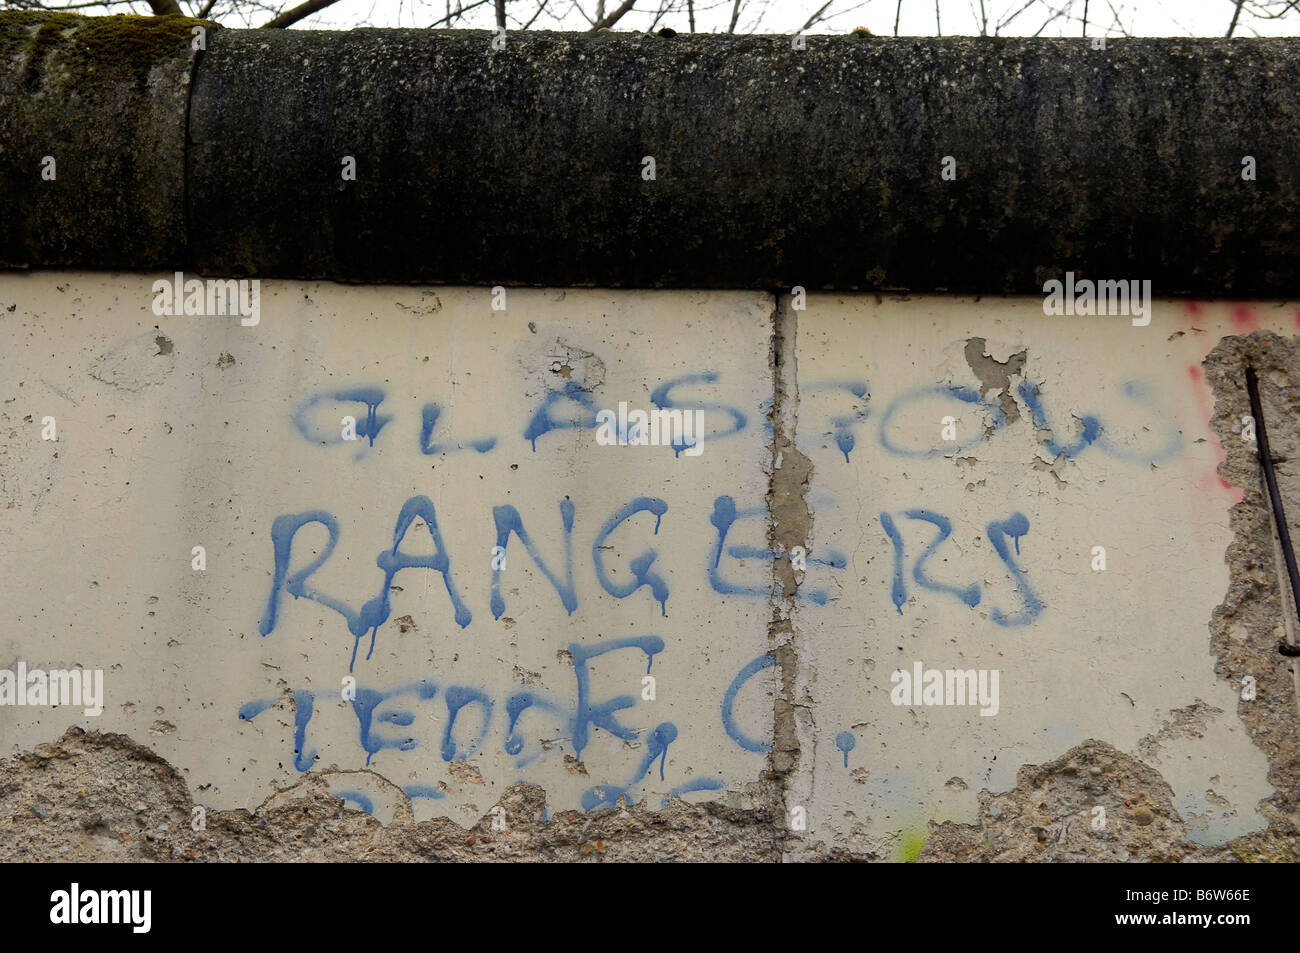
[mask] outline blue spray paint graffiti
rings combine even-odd
[[[737,521],[752,519],[766,519],[768,515],[765,506],[738,510],[732,497],[724,495],[716,498],[710,521],[718,531],[709,568],[709,583],[715,591],[727,595],[743,595],[770,598],[775,584],[770,572],[772,561],[786,555],[783,547],[736,545],[726,547],[726,538]],[[720,565],[724,551],[732,559],[760,559],[768,573],[768,584],[763,586],[744,586],[727,581],[721,576]],[[805,565],[819,565],[842,570],[847,566],[847,555],[831,549],[824,557],[805,556]],[[823,589],[801,587],[797,591],[797,596],[823,606],[830,600],[829,592]]]
[[[666,616],[666,604],[669,594],[668,586],[661,576],[649,570],[658,557],[657,550],[650,549],[630,561],[629,565],[633,578],[628,584],[620,585],[611,578],[605,566],[603,551],[609,538],[620,525],[638,512],[649,512],[656,516],[654,532],[657,536],[663,515],[667,512],[668,504],[660,498],[638,497],[622,507],[604,524],[592,545],[592,557],[598,581],[605,591],[616,598],[626,598],[644,586],[649,587],[653,598],[660,603],[662,616]]]
[[[1023,514],[1017,513],[1004,521],[989,523],[987,529],[989,540],[1008,571],[1025,606],[1018,612],[1012,615],[996,608],[990,610],[990,617],[996,624],[1009,627],[1027,624],[1036,618],[1044,607],[1006,545],[1007,537],[1013,538],[1019,555],[1019,539],[1029,532],[1029,521]],[[928,522],[937,527],[938,533],[915,561],[912,571],[912,578],[920,588],[949,595],[973,608],[981,603],[980,585],[974,583],[965,587],[939,582],[930,578],[924,571],[924,564],[952,534],[951,520],[941,515],[922,509],[911,509],[903,514],[909,519]],[[888,512],[882,512],[879,519],[892,545],[894,564],[891,588],[891,599],[900,614],[908,597],[905,581],[905,546],[897,525]]]
[[[1131,450],[1119,444],[1111,437],[1109,428],[1093,413],[1078,418],[1082,427],[1073,442],[1068,445],[1058,442],[1059,431],[1054,427],[1045,410],[1038,386],[1028,381],[1022,381],[1016,391],[1028,408],[1035,428],[1041,432],[1050,432],[1052,436],[1043,438],[1043,445],[1053,457],[1063,455],[1068,459],[1076,458],[1088,447],[1094,446],[1112,458],[1136,465],[1148,466],[1164,463],[1178,456],[1182,447],[1182,439],[1176,428],[1168,421],[1168,414],[1159,414],[1163,421],[1164,434],[1162,443],[1149,450]],[[1149,407],[1155,402],[1150,387],[1139,381],[1128,381],[1121,387],[1121,393],[1139,407]]]
[[[574,756],[580,758],[590,739],[591,730],[598,727],[627,742],[639,740],[640,733],[621,724],[614,714],[634,707],[637,701],[629,695],[597,700],[592,697],[590,661],[620,650],[635,650],[645,654],[648,672],[665,645],[659,636],[641,636],[601,641],[590,646],[572,645],[568,648],[574,664],[577,702],[569,708],[531,691],[513,693],[505,701],[504,751],[518,758],[517,767],[530,765],[542,756],[543,747],[528,753],[521,722],[528,711],[550,712],[569,728]],[[417,711],[399,704],[403,698],[422,705],[439,697],[440,689],[432,680],[424,679],[384,689],[356,687],[351,706],[359,727],[358,740],[368,768],[374,755],[382,751],[410,752],[421,746],[409,730],[386,736],[386,728],[409,729],[417,722]],[[465,761],[477,756],[487,736],[495,707],[488,692],[454,683],[440,690],[447,717],[441,735],[441,754],[444,761]],[[599,784],[581,794],[580,805],[587,810],[612,805],[641,791],[657,761],[661,783],[667,780],[669,747],[679,738],[679,728],[671,721],[662,721],[644,736],[645,749],[626,784]],[[758,672],[777,664],[770,654],[749,662],[730,684],[723,699],[721,717],[724,730],[743,750],[760,754],[770,749],[770,743],[747,736],[735,723],[733,708],[740,689]],[[301,772],[311,771],[318,757],[316,750],[308,747],[307,733],[315,711],[315,694],[305,689],[291,693],[294,707],[294,767]],[[669,791],[670,796],[724,788],[722,778],[706,777],[681,781]],[[457,720],[469,705],[480,709],[480,725],[471,740],[457,740]],[[238,708],[238,719],[251,722],[282,699],[277,697],[249,701]],[[440,798],[445,795],[438,787],[415,782],[404,788],[409,797]]]
[[[718,381],[720,375],[716,372],[707,372],[684,375],[664,382],[651,393],[650,400],[656,407],[663,409],[702,410],[706,421],[716,420],[719,413],[731,417],[731,428],[720,432],[710,429],[708,436],[709,443],[737,434],[745,428],[747,421],[746,415],[737,408],[722,405],[699,402],[682,402],[674,400],[669,393],[675,388],[704,383],[712,384]],[[681,441],[673,441],[672,448],[677,456],[689,446]]]
[[[564,551],[566,571],[565,581],[561,582],[545,563],[523,525],[520,515],[515,507],[509,505],[494,507],[493,516],[496,529],[496,544],[502,556],[506,555],[509,538],[512,533],[519,537],[530,557],[560,595],[562,604],[570,615],[574,612],[578,604],[574,581],[574,570],[572,548],[572,537],[575,509],[574,504],[567,498],[559,502],[564,533]],[[505,610],[505,603],[501,593],[501,576],[503,569],[500,561],[494,561],[491,595],[491,609],[494,619],[500,619]]]
[[[816,382],[800,386],[800,396],[801,406],[806,401],[818,395],[829,394],[847,394],[854,398],[854,411],[850,414],[831,415],[828,419],[835,444],[844,457],[846,463],[850,463],[850,455],[857,443],[856,427],[870,415],[866,403],[869,398],[868,383],[864,380]],[[806,414],[801,412],[801,425]]]
[[[760,656],[750,662],[740,671],[727,688],[724,694],[721,711],[722,724],[727,735],[744,750],[757,753],[765,753],[771,750],[771,742],[761,739],[756,739],[744,733],[736,723],[734,715],[734,705],[739,692],[750,679],[760,671],[778,665],[775,656],[769,653]]]
[[[311,412],[327,400],[342,403],[360,403],[366,407],[364,418],[357,420],[355,431],[357,437],[368,439],[368,447],[373,447],[376,436],[393,417],[378,414],[378,406],[385,398],[384,390],[376,387],[359,387],[319,393],[309,398],[299,405],[292,418],[295,428],[308,441],[325,446],[345,443],[341,425],[332,420],[324,432],[311,420]]]
[[[577,644],[570,645],[569,650],[573,660],[577,682],[577,702],[572,734],[575,756],[580,758],[588,742],[589,732],[592,726],[599,727],[624,740],[633,740],[637,734],[621,726],[613,716],[616,711],[632,707],[637,701],[629,695],[618,696],[601,703],[593,703],[591,696],[589,661],[606,653],[627,648],[635,648],[645,653],[648,659],[647,673],[653,663],[654,656],[665,649],[664,640],[657,636],[635,636],[611,640],[588,647]]]
[[[880,418],[879,437],[881,446],[892,455],[914,458],[927,458],[956,455],[973,447],[1004,426],[1006,422],[1005,414],[998,405],[981,397],[978,392],[968,387],[953,385],[925,385],[904,392],[892,400]],[[957,401],[971,405],[978,405],[991,419],[991,424],[962,441],[940,441],[935,445],[921,449],[909,448],[899,445],[896,437],[891,432],[891,424],[898,413],[911,405],[936,398]],[[912,432],[931,432],[926,428],[912,427]]]
[[[343,616],[354,641],[350,671],[355,667],[356,653],[362,636],[368,631],[372,635],[368,657],[373,651],[378,627],[388,620],[390,612],[390,588],[397,573],[408,568],[429,568],[442,574],[446,590],[454,608],[455,620],[462,628],[469,625],[472,617],[469,609],[461,600],[451,575],[450,561],[438,528],[433,502],[423,495],[411,498],[404,504],[397,520],[392,549],[379,554],[376,565],[385,572],[379,596],[367,602],[358,613],[342,601],[307,587],[306,582],[332,555],[340,535],[337,519],[321,510],[277,517],[272,528],[275,569],[271,593],[259,627],[260,634],[267,636],[275,629],[282,591],[321,604]],[[299,530],[312,522],[326,526],[329,536],[326,548],[306,567],[297,573],[289,574],[290,559],[293,541]],[[434,554],[427,556],[412,556],[398,551],[408,530],[417,518],[422,519],[434,545]]]
[[[598,409],[590,393],[577,382],[568,381],[562,392],[551,391],[530,420],[524,432],[524,438],[530,441],[533,451],[536,452],[538,438],[554,430],[567,429],[594,429],[597,424],[596,416]],[[551,411],[564,400],[576,406],[571,408],[574,416],[570,418],[555,418]]]
[[[463,449],[463,447],[432,443],[431,439],[441,413],[441,408],[437,403],[429,402],[424,405],[421,412],[421,431],[419,441],[419,450],[426,455],[436,455]],[[496,445],[496,437],[465,441],[469,447],[481,454],[491,451]]]

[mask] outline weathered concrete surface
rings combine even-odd
[[[1294,640],[1252,446],[1240,438],[1245,360],[1258,366],[1276,455],[1295,460],[1300,401],[1296,306],[1158,303],[1149,328],[1118,318],[1044,317],[1039,299],[810,295],[805,311],[761,293],[512,290],[498,312],[490,289],[364,287],[265,281],[259,320],[154,315],[153,275],[38,273],[0,277],[0,573],[13,622],[0,636],[0,665],[105,669],[105,714],[0,706],[5,781],[0,794],[0,851],[4,856],[187,859],[543,859],[1295,860],[1297,758],[1295,664],[1277,645]],[[590,414],[619,402],[703,407],[707,425],[702,455],[596,444]],[[998,669],[999,712],[891,703],[891,672],[916,660],[928,668]],[[515,506],[535,556],[510,532],[494,610],[492,548],[513,524]],[[1279,463],[1289,512],[1300,513],[1294,464]],[[573,504],[571,613],[563,512]],[[421,496],[431,505],[394,533],[402,505]],[[339,440],[342,416],[356,416],[361,440]],[[193,807],[207,808],[207,830],[190,830]],[[41,440],[46,415],[57,419],[57,441]],[[384,577],[399,556],[426,561]],[[349,673],[361,692],[355,703],[341,697]],[[206,547],[206,570],[191,568],[194,545]],[[1093,571],[1094,546],[1106,547],[1106,570]]]
[[[1083,39],[899,39],[813,36],[795,50],[791,38],[516,32],[496,51],[491,33],[472,31],[214,31],[192,65],[185,21],[167,18],[146,29],[175,42],[124,74],[82,54],[83,39],[108,28],[0,13],[1,109],[0,265],[174,267],[203,272],[338,280],[558,286],[960,290],[1037,292],[1046,278],[1070,270],[1095,276],[1140,275],[1162,294],[1285,296],[1300,285],[1300,105],[1300,47],[1295,40],[1112,40],[1099,50]],[[58,189],[44,187],[38,167],[54,140],[68,161]],[[1246,156],[1253,157],[1256,179],[1242,180]],[[355,179],[344,179],[345,156],[355,160]]]
[[[728,686],[769,647],[765,413],[771,300],[762,293],[511,291],[506,311],[493,312],[488,289],[404,289],[265,283],[258,326],[244,328],[236,318],[155,317],[150,276],[28,275],[1,278],[0,326],[10,347],[1,373],[0,575],[28,582],[5,597],[14,623],[0,637],[0,656],[46,670],[74,664],[106,671],[106,713],[92,721],[69,709],[0,708],[5,747],[21,749],[79,723],[146,741],[186,777],[200,803],[219,809],[252,806],[313,768],[384,821],[404,810],[473,824],[518,780],[543,786],[553,813],[617,800],[710,799],[748,810],[765,801],[763,739],[771,736],[771,669],[740,684],[723,719]],[[678,380],[659,402],[706,405],[703,453],[677,456],[669,446],[599,446],[588,423],[599,407],[652,408],[651,391]],[[757,554],[722,559],[725,593],[712,586],[716,496],[739,509],[727,542]],[[396,560],[439,555],[450,565],[384,572]],[[360,440],[341,441],[343,416],[355,415]],[[40,440],[44,416],[57,418],[58,441]],[[192,570],[192,547],[206,547],[206,570]],[[343,680],[354,676],[358,702],[343,701]],[[323,561],[299,589],[293,579],[318,558]],[[506,548],[498,589],[493,546]],[[49,349],[69,347],[67,359],[52,367]],[[404,507],[418,518],[394,531]],[[304,523],[293,539],[279,525]],[[325,552],[332,520],[338,543]]]
[[[804,312],[782,312],[787,331],[797,335],[798,444],[814,463],[807,496],[813,512],[812,555],[845,568],[810,562],[794,627],[797,697],[807,709],[799,771],[789,784],[808,811],[809,836],[798,846],[814,857],[831,848],[886,857],[914,857],[934,823],[977,824],[974,843],[941,836],[926,854],[1011,859],[1158,858],[1231,842],[1270,824],[1294,831],[1296,709],[1292,659],[1279,654],[1278,574],[1252,446],[1224,428],[1246,412],[1239,333],[1260,326],[1295,333],[1295,307],[1159,303],[1150,327],[1133,327],[1128,317],[1047,317],[1040,299],[810,297]],[[1001,706],[988,717],[975,708],[892,704],[893,671],[923,668],[998,671]],[[1274,337],[1250,349],[1275,386],[1294,391],[1291,346]],[[1251,520],[1227,567],[1222,555],[1233,541],[1228,513]],[[1275,423],[1294,443],[1291,408],[1274,398]],[[1207,371],[1221,384],[1214,430]],[[1256,700],[1239,698],[1246,674],[1259,684]],[[1095,738],[1130,756],[1094,755]],[[1235,465],[1218,473],[1223,436]],[[1110,820],[1096,833],[1089,824],[1098,805]],[[1274,601],[1247,608],[1249,595],[1268,591]],[[1097,546],[1105,547],[1106,569],[1094,572]]]
[[[377,862],[555,860],[755,861],[779,858],[780,826],[762,810],[753,812],[677,801],[655,812],[638,806],[591,815],[573,811],[547,815],[542,789],[520,783],[507,788],[497,803],[512,821],[506,831],[494,830],[490,813],[468,828],[440,817],[416,823],[408,817],[386,826],[330,794],[325,782],[315,777],[265,799],[255,810],[208,811],[202,832],[192,829],[194,801],[183,778],[155,753],[119,735],[82,732],[74,727],[63,738],[3,763],[5,781],[0,787],[0,859],[87,861],[373,861]]]
[[[196,268],[205,272],[356,280],[626,286],[1038,291],[1046,277],[1064,272],[1149,277],[1159,293],[1276,294],[1300,281],[1300,238],[1296,231],[1300,177],[1300,48],[1295,41],[1124,40],[1094,51],[1087,40],[812,38],[798,51],[787,37],[519,33],[494,52],[491,32],[374,31],[350,33],[222,31],[200,65],[192,99],[190,185]],[[340,180],[344,155],[357,159],[356,181]],[[1258,181],[1241,180],[1245,155],[1256,160]],[[655,159],[655,180],[642,178],[645,157]],[[953,181],[942,176],[946,155],[956,161]]]
[[[186,124],[195,27],[213,31],[215,24],[181,17],[93,17],[19,11],[0,14],[0,266],[161,267],[188,257],[185,199]]]

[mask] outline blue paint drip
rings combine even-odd
[[[1010,615],[997,608],[992,609],[990,615],[995,623],[1005,626],[1017,626],[1027,624],[1037,617],[1043,609],[1043,605],[1009,551],[1006,540],[1009,536],[1015,540],[1017,555],[1019,551],[1019,538],[1027,534],[1030,527],[1027,517],[1020,513],[1015,513],[1005,521],[989,523],[987,528],[988,538],[1014,579],[1025,605],[1021,612]]]
[[[565,579],[562,583],[545,563],[523,525],[520,515],[515,507],[508,505],[493,507],[493,515],[496,531],[496,545],[504,553],[512,532],[520,539],[529,555],[560,596],[562,604],[570,615],[576,610],[578,603],[574,580],[574,567],[572,549],[572,533],[575,515],[575,505],[567,497],[559,502],[564,532]],[[491,588],[490,604],[494,619],[499,619],[505,611],[505,604],[500,585],[502,570],[494,567]]]
[[[373,652],[377,630],[389,617],[390,588],[397,573],[407,568],[429,568],[442,573],[445,586],[454,608],[455,620],[462,628],[469,625],[472,617],[469,609],[460,599],[450,572],[450,563],[437,525],[434,505],[426,496],[415,496],[405,502],[397,520],[392,550],[381,552],[376,562],[386,575],[379,596],[367,602],[358,613],[344,603],[306,586],[306,581],[333,553],[340,534],[336,519],[329,513],[319,510],[277,517],[272,528],[275,567],[273,584],[267,607],[259,624],[259,630],[264,637],[275,629],[281,593],[287,591],[296,598],[303,597],[319,603],[343,616],[355,641],[349,671],[353,670],[361,637],[368,631],[372,635],[368,659]],[[329,537],[326,547],[305,569],[290,575],[289,568],[292,544],[297,532],[309,523],[318,523],[326,527]],[[430,556],[410,556],[398,551],[407,531],[417,517],[423,519],[434,543],[435,553]]]
[[[469,625],[472,618],[470,611],[460,598],[450,571],[450,561],[437,524],[435,506],[427,496],[414,496],[407,500],[400,512],[395,526],[392,549],[380,553],[376,560],[378,566],[385,574],[379,596],[367,602],[358,615],[349,621],[349,628],[356,639],[349,671],[353,669],[360,638],[369,630],[371,638],[367,659],[373,654],[378,629],[390,616],[391,585],[398,572],[412,568],[426,568],[442,573],[445,588],[453,605],[455,621],[463,628]],[[430,555],[409,555],[398,550],[407,532],[417,518],[422,519],[434,545],[434,553]]]
[[[850,463],[850,454],[857,444],[853,427],[870,416],[867,407],[859,407],[853,414],[832,416],[828,419],[832,426],[832,435],[838,448],[843,455],[846,463]],[[856,381],[823,382],[815,383],[801,389],[802,394],[810,394],[832,392],[846,392],[862,402],[868,399],[868,382]]]
[[[881,523],[893,546],[894,558],[894,568],[893,581],[891,589],[891,598],[896,607],[899,614],[903,614],[902,607],[907,598],[903,576],[904,550],[902,538],[888,512],[881,512],[880,517]]]
[[[276,626],[281,592],[286,591],[295,598],[305,598],[323,605],[350,620],[355,614],[345,603],[306,586],[307,579],[324,564],[333,553],[340,534],[337,520],[325,510],[312,510],[297,514],[283,514],[274,520],[271,533],[274,553],[274,578],[266,609],[259,623],[259,633],[266,637]],[[318,523],[326,527],[329,537],[325,548],[309,565],[299,572],[289,575],[289,565],[293,540],[299,530],[311,523]]]
[[[757,753],[765,753],[771,749],[771,743],[765,740],[752,738],[743,733],[735,722],[733,709],[737,695],[743,686],[758,672],[776,665],[777,661],[773,654],[764,654],[749,662],[736,676],[725,691],[722,703],[721,718],[725,733],[744,750]]]
[[[655,760],[661,760],[661,781],[664,780],[664,764],[668,748],[678,735],[677,727],[672,722],[665,722],[658,725],[651,734],[648,740],[648,751],[642,758],[628,785],[598,785],[581,794],[580,802],[583,810],[590,811],[603,806],[616,807],[620,798],[626,798],[630,801],[630,793],[634,786],[639,784],[652,767]]]
[[[652,767],[655,760],[659,760],[661,781],[665,780],[665,767],[668,748],[678,736],[678,730],[675,724],[668,722],[658,724],[649,737],[647,743],[647,753],[643,756],[627,785],[598,785],[583,793],[580,800],[583,809],[588,811],[604,806],[616,807],[620,798],[626,797],[631,800],[630,793],[634,787],[640,785]]]
[[[665,767],[668,748],[678,735],[678,730],[673,722],[663,722],[655,728],[648,742],[648,750],[644,767],[638,774],[642,777],[650,768],[657,757],[660,762],[660,773],[661,781],[665,780]]]
[[[844,763],[844,767],[848,768],[848,753],[856,747],[856,738],[850,731],[841,731],[835,738],[835,746],[843,752]]]
[[[307,751],[305,741],[306,728],[314,712],[314,694],[308,690],[302,689],[295,691],[292,695],[295,707],[294,730],[294,742],[295,768],[301,772],[307,772],[313,767],[317,752],[315,750]]]

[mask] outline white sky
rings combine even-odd
[[[1184,36],[1223,36],[1233,15],[1236,0],[1087,0],[1089,35]],[[900,35],[936,35],[936,0],[902,0],[875,0],[831,0],[832,15],[809,32],[846,32],[860,26],[880,35],[892,35],[897,14]],[[297,24],[298,28],[346,28],[354,26],[429,26],[457,5],[453,0],[419,0],[340,0],[333,6]],[[998,32],[1002,35],[1076,36],[1081,34],[1085,0],[982,0],[990,27],[1028,6]],[[798,30],[827,0],[742,0],[737,33],[789,33]],[[655,20],[664,0],[639,0],[635,8],[617,23],[616,31],[671,27],[684,33],[688,28],[685,0],[672,0],[673,11]],[[597,0],[546,0],[545,8],[532,24],[533,29],[587,29]],[[979,35],[981,0],[937,0],[938,16],[943,35]],[[1250,9],[1261,9],[1261,0],[1251,0],[1237,26],[1236,36],[1296,35],[1300,30],[1300,10],[1271,21],[1250,15]],[[725,32],[731,17],[734,0],[695,0],[697,32]],[[507,7],[511,29],[537,14],[540,0],[509,0]],[[456,25],[487,29],[494,26],[493,2],[486,0]],[[274,8],[287,9],[298,1],[277,2]],[[606,0],[607,9],[615,9],[622,0]],[[251,22],[264,23],[267,15],[256,15]],[[1274,9],[1285,6],[1283,0],[1273,0]],[[475,0],[458,0],[463,7]]]
[[[987,20],[989,33],[1007,36],[1080,36],[1086,8],[1089,36],[1224,36],[1238,0],[828,0],[741,0],[736,33],[794,33],[826,4],[827,14],[809,33],[845,33],[862,26],[879,35],[894,35],[896,18],[902,36],[979,35],[981,19]],[[356,27],[431,27],[459,6],[469,11],[453,25],[459,28],[491,29],[495,26],[494,0],[337,0],[332,6],[293,25],[298,29],[346,29]],[[589,30],[600,0],[507,0],[508,28]],[[1235,36],[1292,36],[1300,34],[1300,0],[1247,0]],[[687,0],[636,0],[635,8],[616,23],[615,31],[670,28],[688,32]],[[277,13],[295,7],[303,0],[218,0],[212,18],[230,27],[261,26]],[[694,0],[697,32],[727,32],[736,0]],[[44,0],[52,10],[67,2],[86,14],[149,12],[147,0],[112,0],[108,9],[92,6],[88,0]],[[185,14],[196,14],[205,0],[179,0]],[[30,6],[30,0],[0,0],[0,9]],[[623,0],[604,0],[607,11],[617,8]],[[1280,10],[1286,15],[1269,19],[1264,15]]]

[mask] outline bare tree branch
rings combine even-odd
[[[604,18],[604,3],[602,2],[598,5],[597,16],[594,20],[591,18],[576,0],[570,0],[570,5],[573,11],[575,11],[586,20],[590,28],[595,29],[595,23]]]
[[[733,7],[728,30],[728,33],[734,33],[735,31],[739,16],[742,0],[734,0]]]
[[[998,22],[995,28],[995,34],[1009,25],[1024,12],[1035,4],[1039,0],[1028,0],[1021,6],[1015,12]]]
[[[477,0],[464,7],[459,7],[454,11],[432,23],[429,28],[433,28],[463,16],[464,13],[488,2],[488,0]]]
[[[1244,5],[1245,0],[1237,0],[1234,10],[1232,19],[1225,35],[1225,38],[1231,38],[1236,28],[1238,20]]]
[[[281,14],[264,24],[261,28],[283,28],[291,25],[337,2],[337,0],[305,0],[307,1]],[[156,0],[150,0],[151,4]]]
[[[149,0],[149,4],[154,15],[158,16],[183,15],[177,0]]]
[[[538,8],[530,19],[524,23],[522,29],[529,29],[537,19],[545,10],[549,0],[541,0],[538,6]]]
[[[940,5],[939,0],[935,0],[936,26],[936,35],[940,37],[942,36],[940,17]]]
[[[803,33],[822,19],[824,13],[832,4],[835,0],[827,0],[803,25],[796,33]]]
[[[506,25],[506,15],[505,4],[506,0],[495,0],[495,7],[496,25],[498,29],[505,29]]]
[[[616,23],[628,12],[632,9],[637,0],[625,0],[622,4],[611,13],[605,17],[599,20],[593,25],[592,30],[608,29]]]
[[[894,26],[894,36],[898,37],[901,17],[901,9],[903,0],[897,0],[895,21]]]
[[[1119,14],[1115,9],[1113,0],[1106,0],[1113,16],[1114,24],[1118,29],[1122,36],[1129,37],[1129,33],[1123,24]]]
[[[1037,37],[1053,22],[1067,13],[1070,5],[1067,1],[1067,6],[1058,10],[1053,8],[1044,1],[1043,6],[1053,13],[1032,36]]]

